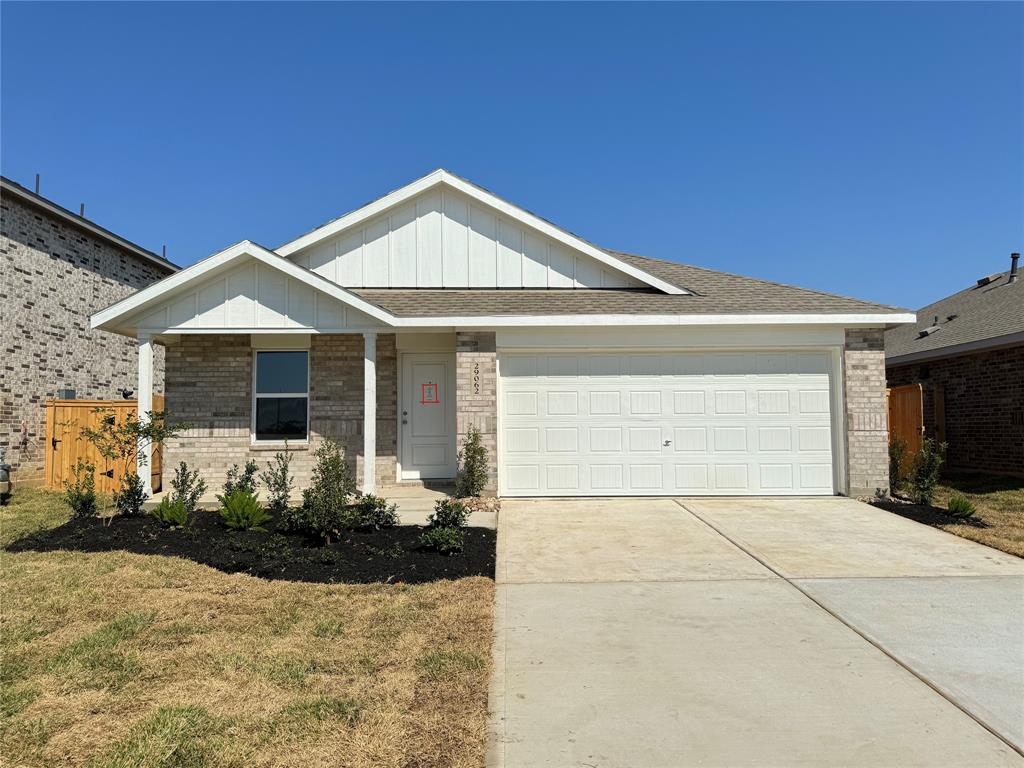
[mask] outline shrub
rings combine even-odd
[[[222,499],[222,506],[219,513],[222,519],[228,527],[234,530],[245,530],[264,531],[263,524],[271,519],[254,494],[237,488]]]
[[[144,491],[142,479],[135,472],[130,472],[123,477],[121,487],[113,495],[113,503],[118,513],[123,516],[135,516],[140,514],[144,503],[148,496]]]
[[[313,470],[310,488],[303,490],[303,504],[299,530],[303,530],[319,536],[329,545],[332,536],[358,523],[359,509],[347,507],[349,498],[356,495],[355,481],[345,459],[342,448],[337,442],[327,439],[315,452],[316,464]]]
[[[437,501],[435,505],[435,510],[428,519],[428,523],[431,528],[456,528],[465,527],[470,511],[466,505],[455,499],[446,497]]]
[[[279,529],[288,532],[301,532],[309,530],[308,522],[303,507],[299,506],[288,506],[277,516],[277,524]]]
[[[931,439],[924,439],[921,448],[913,458],[907,477],[907,485],[913,501],[920,504],[930,504],[939,480],[939,472],[945,457],[946,443],[937,444]]]
[[[85,518],[95,516],[97,511],[97,501],[95,489],[95,465],[79,459],[72,471],[73,475],[73,481],[65,481],[65,489],[64,500],[70,508],[74,518]]]
[[[455,487],[456,497],[479,497],[487,485],[488,479],[487,450],[481,443],[481,434],[476,427],[472,426],[468,429],[462,448],[458,454],[458,469]]]
[[[967,519],[973,517],[976,511],[974,503],[964,496],[960,495],[956,495],[951,497],[947,505],[947,510],[950,515],[958,519]]]
[[[397,525],[399,521],[396,504],[389,503],[387,499],[370,494],[361,497],[357,505],[359,518],[358,523],[360,527],[378,529],[391,528]]]
[[[173,528],[178,527],[184,527],[187,523],[190,516],[190,513],[184,501],[179,498],[173,498],[169,495],[162,499],[158,506],[151,510],[150,514],[165,527]]]
[[[207,489],[205,481],[200,478],[198,471],[190,471],[186,462],[181,462],[175,472],[174,478],[171,482],[172,492],[169,496],[175,501],[180,501],[184,507],[187,515],[191,515],[197,508],[200,498]]]
[[[427,528],[420,537],[420,546],[433,550],[443,555],[456,555],[461,552],[466,541],[465,531],[461,528]]]
[[[222,506],[227,498],[237,491],[255,495],[256,489],[256,474],[259,470],[256,461],[248,460],[241,471],[236,463],[227,471],[225,485],[224,483],[222,494],[217,497]]]
[[[267,489],[269,498],[268,510],[275,515],[281,515],[288,507],[289,498],[294,484],[294,477],[289,474],[290,468],[291,454],[286,450],[275,454],[273,462],[268,462],[268,469],[259,476]]]
[[[895,491],[901,487],[903,479],[903,467],[906,455],[907,446],[905,440],[895,435],[889,442],[889,483],[891,491]]]
[[[441,554],[450,556],[460,553],[464,546],[464,532],[461,528],[453,527],[432,527],[423,532],[420,537],[420,545],[426,548],[434,550]]]

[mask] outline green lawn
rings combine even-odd
[[[475,766],[483,765],[494,582],[481,577],[419,585],[329,585],[263,580],[244,575],[231,575],[179,558],[108,552],[0,553],[2,689],[0,704],[0,750],[5,765],[198,768],[202,766]],[[9,505],[0,509],[0,539],[4,545],[32,531],[59,525],[68,517],[57,493],[17,489]]]

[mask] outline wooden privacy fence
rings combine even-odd
[[[890,388],[887,392],[888,426],[890,442],[896,438],[902,439],[906,446],[905,459],[909,460],[921,449],[924,432],[923,403],[922,387],[920,383]]]
[[[64,481],[73,479],[73,470],[79,459],[96,465],[96,492],[110,493],[119,488],[124,470],[123,462],[102,457],[93,445],[80,435],[83,428],[99,428],[101,420],[112,415],[119,423],[129,414],[134,414],[137,407],[137,400],[47,400],[46,405],[47,412],[45,458],[46,487],[57,489],[64,488]],[[153,447],[152,463],[150,469],[154,493],[161,489],[162,447],[157,445]],[[153,394],[153,411],[164,410],[164,397]],[[96,408],[104,408],[107,413],[96,412]],[[129,469],[135,471],[134,461]]]

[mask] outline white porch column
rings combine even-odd
[[[376,332],[364,332],[364,440],[363,493],[375,493],[376,428]]]
[[[153,342],[150,336],[146,334],[139,334],[138,341],[139,360],[138,364],[137,415],[140,421],[146,420],[148,412],[153,410]],[[153,492],[152,483],[152,443],[140,441],[139,453],[140,457],[144,456],[145,467],[137,467],[146,494],[152,496]]]

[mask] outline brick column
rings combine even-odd
[[[482,444],[488,451],[488,492],[495,493],[497,488],[497,382],[495,333],[491,332],[460,332],[456,333],[456,393],[457,439],[460,450],[469,427],[474,426],[480,431]]]
[[[888,447],[885,363],[883,329],[847,329],[843,357],[849,495],[854,496],[873,496],[879,491],[888,492]]]

